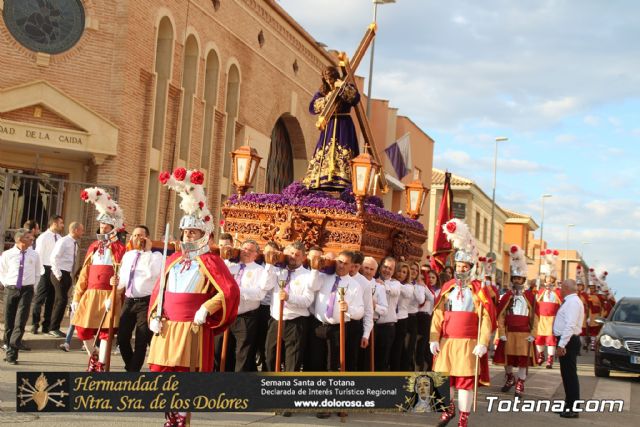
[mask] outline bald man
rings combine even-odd
[[[584,309],[583,304],[577,293],[577,285],[574,279],[567,279],[562,282],[561,293],[564,301],[557,313],[553,325],[553,333],[557,340],[557,352],[560,362],[560,368],[565,394],[565,409],[559,416],[566,418],[578,418],[578,413],[573,411],[574,402],[580,399],[579,381],[577,371],[577,358],[580,348],[580,337],[584,316]]]

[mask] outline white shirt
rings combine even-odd
[[[119,272],[119,288],[129,289],[130,285],[130,277],[133,282],[130,289],[131,297],[136,298],[141,298],[151,295],[155,284],[162,272],[162,254],[158,252],[146,252],[138,250],[130,250],[123,255]],[[132,277],[132,269],[137,256],[138,258]]]
[[[62,237],[57,233],[52,232],[49,228],[36,239],[35,245],[35,249],[38,253],[42,262],[44,266],[51,266],[51,261],[50,259],[55,245]]]
[[[74,263],[75,257],[77,257],[78,245],[71,235],[67,235],[57,241],[51,254],[51,269],[54,275],[59,279],[62,275],[61,271],[73,273]]]
[[[475,312],[475,306],[473,302],[473,292],[470,286],[465,286],[461,289],[459,285],[456,284],[452,290],[448,295],[448,303],[450,311],[456,311]]]
[[[92,255],[92,265],[104,265],[109,266],[114,264],[112,253],[110,249],[110,245],[105,247],[102,254],[97,248]]]
[[[582,326],[584,319],[584,308],[582,302],[576,293],[574,293],[566,296],[556,315],[553,325],[553,335],[561,337],[557,345],[559,347],[565,347],[573,335],[580,335],[582,330]]]
[[[183,268],[186,266],[178,261],[169,271],[166,286],[167,291],[175,293],[195,293],[197,284],[201,279],[202,274],[201,274],[199,269],[200,265],[194,258],[190,264],[189,269]]]
[[[384,286],[376,281],[375,278],[370,281],[372,286],[375,286],[375,293],[373,294],[374,314],[374,319],[377,320],[380,316],[384,316],[387,312],[388,308],[388,304],[386,290]]]
[[[409,311],[409,307],[413,304],[414,294],[414,285],[410,283],[406,283],[401,285],[400,294],[398,301],[397,308],[397,319],[402,320],[408,318]]]
[[[369,339],[370,334],[373,327],[373,296],[374,284],[367,280],[361,273],[357,272],[353,277],[362,288],[363,300],[364,305],[363,320],[363,338]],[[359,320],[361,319],[355,316],[351,316],[351,319],[355,320]]]
[[[310,315],[309,307],[312,305],[314,298],[314,292],[310,289],[311,273],[305,268],[301,266],[290,272],[288,299],[284,304],[283,313],[283,320],[291,320],[300,317],[306,317]],[[280,313],[280,299],[279,295],[280,289],[277,283],[279,279],[285,281],[290,271],[286,268],[280,268],[267,264],[265,268],[268,271],[273,270],[276,280],[267,280],[264,284],[264,289],[271,292],[271,303],[270,314],[273,319],[278,320]]]
[[[339,297],[339,293],[336,289],[333,307],[333,313],[327,315],[327,309],[331,303],[332,289],[338,276],[334,274],[319,273],[320,288],[316,294],[315,303],[315,315],[318,320],[323,323],[334,324],[339,324],[340,320]],[[345,321],[349,321],[351,317],[360,318],[364,315],[364,308],[363,289],[356,280],[347,274],[341,277],[337,288],[346,288],[344,299],[348,306],[348,310],[345,314]]]
[[[412,285],[413,287],[413,298],[409,300],[408,307],[407,305],[407,310],[409,314],[416,314],[419,310],[419,306],[423,304],[427,297],[426,295],[428,291],[425,285],[418,284],[414,282]]]
[[[396,323],[398,319],[396,310],[397,312],[398,301],[402,285],[397,280],[393,279],[389,279],[384,281],[384,286],[386,294],[388,305],[387,312],[383,315],[381,314],[377,322],[379,324],[392,323]]]
[[[433,292],[429,288],[424,285],[420,285],[424,288],[425,298],[423,303],[418,306],[418,312],[424,312],[430,315],[432,314],[435,300],[435,296]]]
[[[16,245],[10,249],[3,252],[0,256],[0,282],[5,286],[16,286],[20,268],[20,264],[22,260],[22,252]],[[21,287],[34,285],[38,282],[40,275],[44,273],[44,269],[37,252],[30,247],[25,250],[24,256],[23,273]]]
[[[557,296],[555,290],[545,290],[542,297],[541,301],[546,302],[557,302]]]
[[[260,265],[254,262],[246,264],[244,268],[241,272],[241,263],[232,263],[229,267],[229,271],[236,281],[240,289],[240,300],[238,308],[238,314],[242,314],[257,309],[261,301],[267,292],[264,288],[266,287],[263,283],[268,279],[269,273]],[[276,281],[275,274],[272,275]]]

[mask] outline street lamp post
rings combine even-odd
[[[575,227],[575,224],[567,224],[566,240],[565,257],[565,263],[563,271],[563,275],[565,280],[568,278],[569,274],[569,266],[568,268],[569,261],[569,257],[568,253],[569,249],[569,236],[570,228]]]
[[[508,137],[496,137],[495,140],[494,161],[493,168],[493,183],[492,198],[491,219],[490,236],[489,253],[493,254],[494,235],[495,219],[495,202],[496,184],[497,164],[498,142],[504,142],[508,141]]]
[[[550,194],[544,194],[541,196],[542,202],[541,224],[540,228],[541,232],[540,237],[539,258],[538,267],[538,271],[537,284],[539,288],[540,282],[540,276],[542,256],[543,235],[544,217],[544,202],[545,198],[549,198],[553,196]]]
[[[373,65],[374,63],[375,37],[374,37],[371,43],[370,62],[369,66],[369,70],[368,89],[367,94],[366,115],[371,120],[370,111],[372,88]],[[377,23],[377,8],[378,4],[382,4],[395,3],[395,0],[373,0],[373,24]]]

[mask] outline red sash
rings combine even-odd
[[[446,311],[444,314],[444,320],[442,329],[443,337],[448,338],[477,338],[478,332],[478,317],[475,312],[455,311]]]
[[[544,316],[555,316],[558,310],[560,305],[556,303],[541,301],[538,303],[539,315]]]
[[[506,325],[509,332],[530,332],[530,324],[528,316],[520,315],[507,314],[505,320]]]
[[[174,293],[166,291],[165,290],[163,308],[163,316],[168,319],[174,321],[189,322],[193,321],[196,312],[207,299],[207,294],[195,293]]]
[[[107,290],[111,290],[110,280],[114,273],[114,268],[110,265],[89,265],[88,285],[88,289]]]

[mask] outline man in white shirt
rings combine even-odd
[[[390,360],[392,347],[395,337],[395,332],[397,320],[397,307],[402,285],[392,277],[396,268],[396,260],[392,257],[386,257],[381,262],[378,273],[381,284],[384,288],[388,304],[386,314],[380,315],[376,322],[375,329],[376,342],[375,347],[375,371],[390,371]]]
[[[284,300],[282,315],[283,315],[282,348],[286,372],[301,371],[307,340],[307,326],[310,314],[309,307],[313,302],[314,294],[311,288],[311,274],[302,264],[306,256],[306,249],[303,243],[295,242],[288,245],[284,251],[287,265],[283,269],[267,264],[266,269],[274,269],[278,280],[283,282],[283,290],[272,281],[265,282],[265,290],[271,291],[271,316],[265,345],[267,364],[270,372],[275,370],[278,322],[280,314],[280,302]]]
[[[125,298],[120,318],[117,340],[121,355],[124,361],[126,372],[139,372],[144,362],[147,347],[150,342],[152,335],[148,325],[147,319],[150,297],[156,282],[160,276],[162,269],[162,253],[151,251],[152,242],[149,233],[149,229],[143,225],[139,225],[133,231],[130,239],[133,249],[123,255],[118,279],[112,277],[112,285],[125,290]],[[135,328],[135,350],[131,345],[131,338]]]
[[[35,284],[44,270],[38,253],[32,249],[33,235],[26,229],[22,228],[17,230],[14,236],[15,246],[0,255],[0,283],[4,286],[5,294],[4,320],[5,326],[4,340],[6,347],[5,361],[10,364],[17,365],[19,347],[28,317]]]
[[[264,297],[266,292],[264,283],[272,276],[271,280],[275,283],[275,274],[267,272],[263,267],[255,262],[260,249],[258,244],[253,240],[246,240],[241,247],[239,262],[230,265],[229,270],[234,277],[240,289],[240,300],[237,318],[229,327],[229,335],[233,336],[235,343],[235,372],[243,372],[256,371],[255,357],[256,353],[257,316],[260,302]]]
[[[52,313],[49,334],[58,338],[63,338],[66,336],[60,330],[60,325],[65,313],[68,302],[68,294],[72,284],[72,276],[79,265],[77,261],[79,248],[80,239],[84,233],[84,226],[78,222],[72,222],[69,226],[69,234],[60,239],[56,242],[50,257],[51,265],[51,280],[54,286],[55,292],[55,296]]]
[[[388,307],[386,295],[386,291],[383,284],[377,282],[374,277],[378,268],[378,263],[373,257],[365,257],[360,269],[360,272],[365,279],[369,281],[369,285],[372,295],[373,321],[386,314]],[[359,366],[364,370],[371,371],[371,350],[376,344],[372,343],[376,340],[375,333],[372,329],[373,335],[369,334],[368,350],[363,349],[360,353],[360,361]],[[375,364],[375,353],[374,355],[374,366]]]
[[[42,307],[44,304],[44,314],[42,320],[42,333],[48,333],[50,324],[55,296],[55,289],[51,280],[51,254],[57,241],[62,238],[61,234],[64,230],[64,221],[61,216],[57,215],[50,218],[48,224],[48,229],[39,236],[36,240],[35,250],[39,255],[44,267],[44,274],[41,275],[39,282],[36,287],[32,312],[32,333],[37,334],[39,330]]]
[[[567,279],[562,282],[561,293],[564,301],[556,314],[553,326],[553,333],[557,340],[557,352],[560,362],[560,368],[565,394],[565,409],[559,416],[566,418],[578,418],[578,413],[573,411],[573,403],[580,399],[579,379],[577,373],[577,358],[580,348],[580,337],[584,316],[584,309],[583,304],[577,293],[577,285],[574,279]]]
[[[362,292],[364,305],[364,310],[362,318],[354,317],[347,324],[346,355],[347,367],[347,371],[353,371],[364,370],[363,359],[359,356],[369,345],[369,340],[371,332],[373,328],[373,298],[374,284],[359,272],[365,257],[361,251],[353,251],[353,262],[349,273],[351,277],[355,279],[362,288]]]
[[[336,259],[336,270],[335,274],[318,273],[317,269],[313,271],[314,281],[312,288],[317,288],[314,304],[315,317],[321,324],[316,327],[315,332],[317,343],[309,343],[313,350],[311,371],[340,371],[339,359],[340,337],[339,331],[340,313],[344,313],[345,323],[354,318],[362,317],[364,313],[364,306],[363,289],[356,280],[349,275],[353,258],[352,252],[342,251]],[[345,289],[344,300],[340,301],[340,288]],[[327,367],[327,354],[329,362]]]

